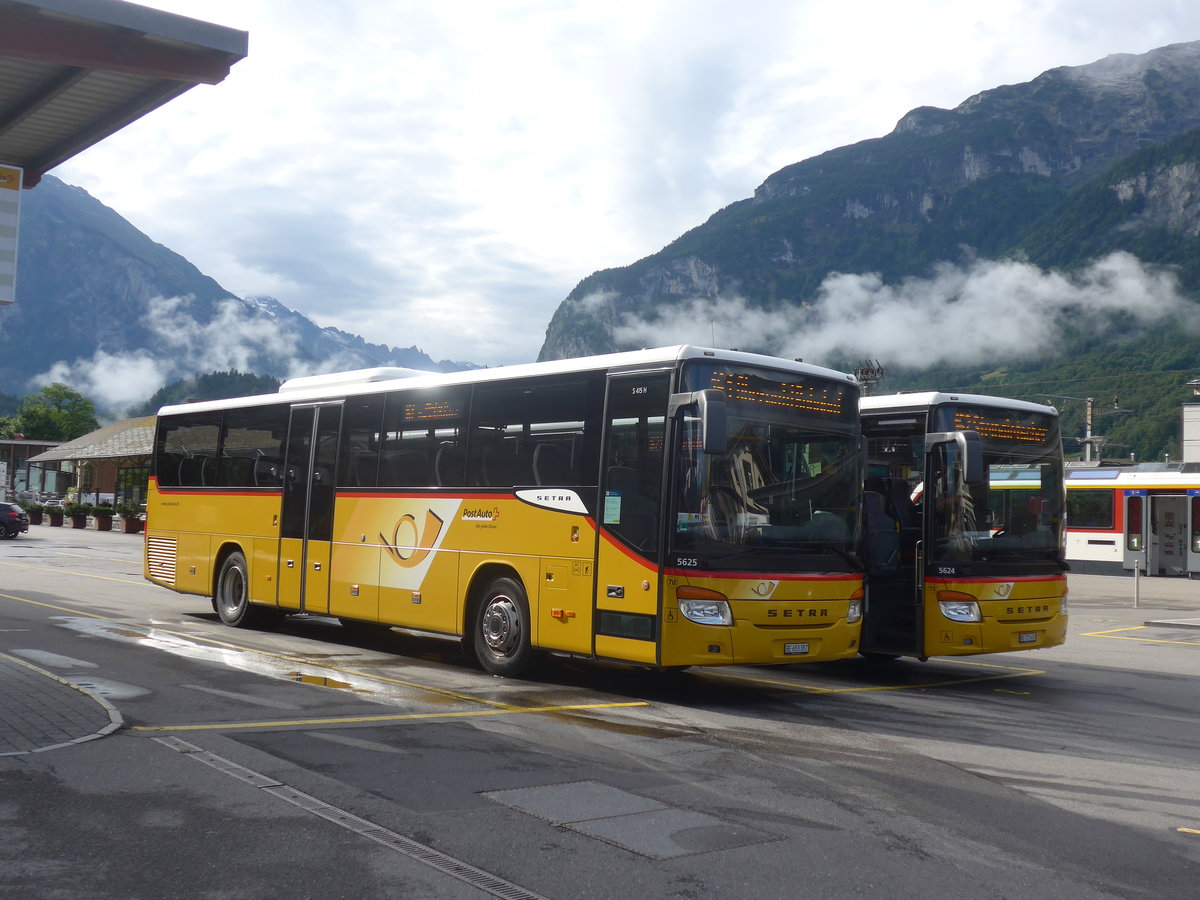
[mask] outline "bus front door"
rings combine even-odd
[[[278,583],[278,606],[307,613],[329,614],[329,575],[335,494],[335,469],[341,418],[341,403],[292,407],[287,446],[280,527]]]
[[[920,557],[923,546],[919,506],[911,502],[909,483],[901,477],[879,478],[880,491],[868,498],[867,545],[867,609],[863,624],[862,639],[863,655],[870,656],[920,655],[923,651],[923,635]]]

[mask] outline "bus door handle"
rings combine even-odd
[[[321,571],[322,566],[321,562],[317,561],[318,562],[314,562],[314,571]]]
[[[606,589],[606,596],[609,598],[624,598],[625,594],[624,587],[615,585],[608,585]]]

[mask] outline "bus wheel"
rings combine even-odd
[[[517,580],[504,577],[491,582],[482,596],[474,625],[474,645],[475,653],[482,667],[491,674],[502,676],[515,676],[528,665],[532,656],[528,602],[523,588]]]
[[[234,551],[226,557],[219,571],[214,598],[214,604],[221,621],[228,625],[236,627],[250,627],[258,617],[256,608],[249,602],[247,567],[246,559],[240,551]]]

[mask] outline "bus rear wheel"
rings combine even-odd
[[[244,554],[239,551],[234,551],[227,556],[222,564],[217,578],[213,604],[222,622],[233,627],[251,627],[259,618],[258,611],[249,600],[248,591],[248,569]]]
[[[530,635],[530,621],[528,601],[522,585],[514,578],[502,577],[491,582],[481,597],[473,626],[473,644],[476,656],[483,668],[491,674],[499,676],[515,676],[528,666],[533,656]]]

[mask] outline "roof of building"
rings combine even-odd
[[[247,55],[248,36],[245,32],[117,0],[0,0],[0,163],[23,168],[25,188],[36,185],[44,173],[198,84],[216,84],[227,76],[232,65]]]
[[[149,416],[123,420],[104,427],[30,458],[31,463],[44,463],[60,461],[78,461],[100,459],[148,457],[152,454],[156,416]]]

